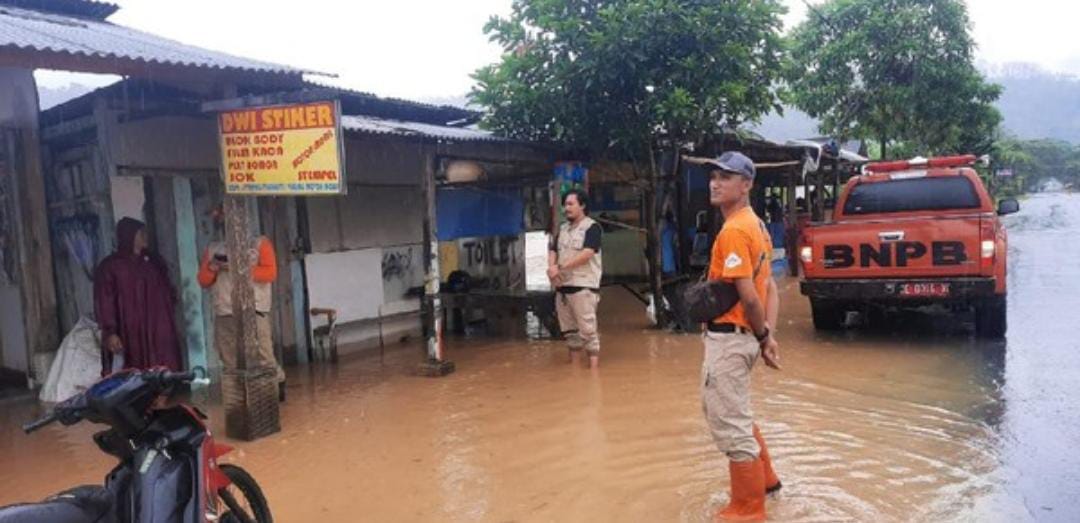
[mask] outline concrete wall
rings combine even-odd
[[[419,335],[419,300],[404,297],[408,287],[423,284],[422,250],[424,201],[419,184],[425,167],[425,148],[422,144],[364,136],[349,136],[345,147],[348,193],[339,197],[312,198],[305,200],[311,249],[305,260],[310,307],[333,307],[339,311],[338,340],[342,352],[378,346],[381,332],[384,341]]]

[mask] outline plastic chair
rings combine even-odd
[[[337,309],[327,308],[314,308],[310,309],[310,315],[314,318],[321,316],[326,316],[326,324],[313,328],[314,348],[314,359],[317,361],[326,361],[337,362],[338,357],[337,344],[336,321]]]

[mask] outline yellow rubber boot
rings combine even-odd
[[[716,521],[764,521],[766,517],[765,506],[765,485],[763,464],[760,458],[755,460],[742,462],[730,461],[729,466],[731,481],[731,499],[728,505],[717,513]]]

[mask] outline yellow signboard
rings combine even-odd
[[[220,113],[218,118],[220,146],[226,192],[230,194],[261,195],[303,195],[340,194],[345,191],[343,143],[340,124],[340,108],[336,100],[302,104],[244,108]]]

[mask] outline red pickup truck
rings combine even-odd
[[[973,168],[974,155],[867,164],[863,174],[849,180],[837,200],[831,222],[808,226],[800,237],[799,254],[802,269],[801,292],[810,298],[814,326],[821,331],[842,328],[848,310],[863,311],[942,304],[954,309],[974,309],[976,335],[985,338],[1002,338],[1006,331],[1006,290],[1007,234],[998,216],[1018,212],[1019,205],[1016,199],[1003,199],[995,209],[994,202]]]

